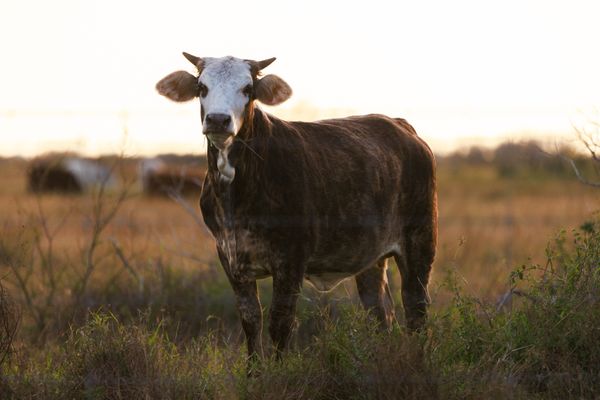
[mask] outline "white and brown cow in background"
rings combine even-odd
[[[51,154],[34,158],[29,164],[27,172],[28,191],[40,193],[45,192],[80,193],[91,190],[96,187],[103,186],[106,188],[113,188],[117,186],[117,181],[110,168],[95,160],[87,159],[72,155]]]
[[[273,62],[275,58],[257,62],[232,57],[200,58],[184,53],[185,57],[197,67],[197,76],[178,70],[157,83],[157,92],[175,101],[189,101],[199,96],[203,131],[208,138],[208,170],[204,183],[200,203],[205,221],[216,239],[218,254],[235,293],[250,355],[261,354],[262,313],[255,280],[273,276],[273,288],[269,330],[278,351],[283,350],[288,344],[295,316],[296,304],[304,278],[320,290],[329,290],[346,278],[354,276],[362,303],[375,314],[384,326],[389,326],[394,318],[394,308],[386,278],[386,259],[394,256],[402,276],[402,297],[407,325],[411,329],[420,329],[426,316],[428,278],[435,253],[437,230],[437,214],[434,158],[429,148],[405,120],[378,115],[358,116],[314,122],[288,122],[265,113],[256,106],[255,101],[270,105],[277,105],[288,99],[292,92],[288,84],[275,75],[260,76],[261,70]]]

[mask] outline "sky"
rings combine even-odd
[[[233,56],[252,59],[278,58],[265,72],[280,75],[295,91],[288,103],[266,111],[291,119],[313,119],[375,112],[408,119],[437,152],[444,153],[465,145],[492,145],[507,138],[518,139],[531,136],[557,141],[572,138],[575,126],[590,118],[597,118],[600,105],[600,22],[600,2],[593,0],[416,1],[232,0],[211,1],[39,0],[3,0],[0,21],[0,155],[34,155],[47,150],[70,150],[90,154],[121,152],[132,155],[146,155],[164,152],[202,152],[206,143],[201,133],[198,101],[175,104],[156,94],[154,83],[173,70],[194,70],[181,54],[182,50],[200,56]]]

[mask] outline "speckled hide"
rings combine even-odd
[[[294,324],[296,303],[304,278],[319,290],[329,290],[346,277],[355,277],[362,303],[386,326],[392,324],[394,308],[386,277],[386,258],[393,256],[399,266],[402,278],[402,296],[407,326],[411,329],[421,328],[426,315],[428,279],[435,252],[437,229],[437,213],[435,183],[435,161],[430,149],[405,120],[378,115],[359,116],[308,123],[283,121],[262,111],[250,100],[246,106],[243,125],[228,150],[227,162],[235,171],[234,180],[222,180],[218,166],[219,150],[210,144],[208,150],[209,169],[204,183],[200,202],[204,220],[216,239],[218,254],[235,293],[250,355],[261,354],[262,314],[256,286],[257,279],[273,276],[273,298],[270,310],[270,334],[279,352],[286,348]]]

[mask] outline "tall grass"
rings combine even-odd
[[[343,307],[334,319],[327,309],[316,309],[302,317],[318,319],[317,329],[309,342],[290,351],[281,361],[269,357],[260,363],[251,377],[246,375],[244,349],[238,340],[217,339],[218,332],[205,334],[196,339],[175,343],[162,323],[149,322],[146,315],[135,321],[122,322],[111,313],[93,313],[82,327],[70,329],[67,338],[36,354],[24,355],[3,368],[6,384],[3,394],[17,398],[59,398],[130,399],[161,398],[334,399],[382,399],[573,398],[593,398],[600,390],[600,348],[597,340],[600,327],[600,224],[590,223],[570,234],[562,233],[548,248],[545,263],[521,266],[512,272],[511,299],[498,304],[489,303],[465,293],[456,277],[447,277],[446,288],[453,294],[451,303],[431,316],[426,331],[411,335],[398,325],[390,333],[378,329],[371,316],[352,305]]]

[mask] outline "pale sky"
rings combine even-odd
[[[278,74],[292,86],[295,94],[288,103],[267,111],[286,117],[306,119],[374,112],[407,118],[440,154],[466,144],[492,144],[507,137],[518,138],[530,135],[556,140],[573,134],[573,125],[600,107],[600,2],[591,0],[417,1],[297,1],[274,0],[212,1],[38,0],[2,0],[0,19],[0,155],[31,155],[47,150],[72,150],[93,154],[124,150],[129,154],[148,154],[167,151],[201,152],[204,148],[197,100],[183,105],[170,102],[156,93],[153,85],[163,76],[177,69],[194,70],[181,55],[182,50],[201,56],[233,55],[242,58],[278,58],[265,72]],[[125,125],[129,134],[122,138]]]

